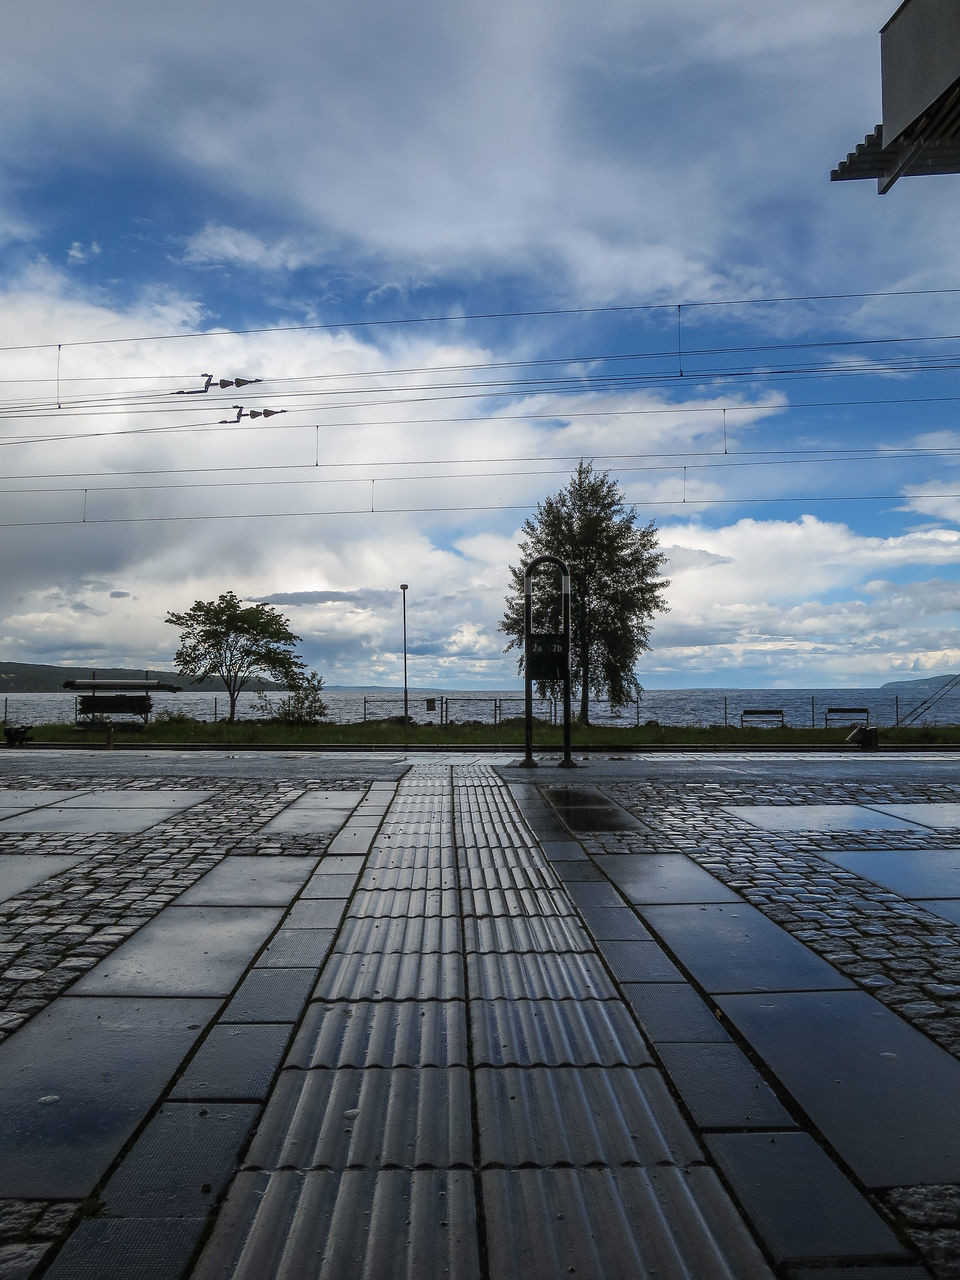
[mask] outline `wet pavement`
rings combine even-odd
[[[592,756],[574,774],[518,768],[513,757],[469,754],[47,752],[11,749],[0,753],[0,1280],[173,1280],[450,1276],[479,1280],[633,1277],[858,1280],[960,1277],[960,780],[954,754]]]

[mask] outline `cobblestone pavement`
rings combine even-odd
[[[729,810],[737,806],[960,802],[952,768],[886,773],[874,768],[768,767],[762,762],[657,763],[646,758],[588,766],[579,777],[637,816],[639,830],[563,832],[550,845],[485,763],[404,760],[249,763],[149,766],[126,759],[100,772],[15,752],[21,770],[0,759],[0,790],[137,793],[192,790],[204,796],[140,833],[0,832],[0,857],[69,856],[73,864],[0,903],[0,1037],[13,1049],[72,985],[229,856],[313,860],[312,886],[294,892],[278,929],[213,1014],[195,1057],[176,1069],[87,1195],[0,1196],[0,1279],[169,1280],[180,1275],[310,1279],[321,1246],[336,1263],[337,1230],[363,1240],[367,1270],[344,1254],[331,1277],[457,1274],[468,1280],[555,1279],[574,1270],[595,1280],[662,1274],[699,1280],[813,1279],[960,1280],[960,1185],[904,1185],[869,1191],[838,1164],[769,1069],[713,1022],[709,1044],[751,1077],[751,1107],[764,1092],[767,1120],[694,1122],[665,1048],[642,1038],[631,993],[653,950],[674,973],[664,984],[702,999],[629,907],[598,864],[583,856],[681,852],[939,1045],[960,1059],[960,927],[822,857],[834,851],[960,849],[960,829],[765,831]],[[743,1137],[811,1154],[840,1182],[876,1247],[854,1248],[846,1215],[835,1226],[847,1250],[805,1243],[806,1254],[772,1244],[736,1194],[754,1234],[745,1233],[716,1154]],[[264,826],[317,792],[365,794],[371,810],[337,836]],[[234,1144],[202,1187],[192,1185],[209,1154],[196,1146],[208,1114],[235,1127]],[[682,1244],[651,1244],[659,1215],[691,1214]],[[238,1047],[268,1044],[256,1087],[231,1080],[235,1064],[253,1070]],[[630,1235],[657,1253],[658,1263],[622,1262]],[[446,1203],[469,1225],[473,1247],[451,1239]],[[445,1257],[417,1252],[433,1239],[447,1241]],[[534,780],[545,795],[560,781],[544,770]],[[172,1187],[192,1208],[165,1209]],[[164,1138],[179,1123],[184,1153]],[[252,1253],[242,1233],[261,1222]],[[585,911],[594,887],[605,906]]]
[[[289,854],[323,851],[315,837],[258,838],[251,832],[312,791],[363,789],[364,783],[342,779],[311,784],[204,780],[203,789],[211,794],[177,816],[161,821],[144,834],[0,833],[0,855],[63,854],[82,857],[82,861],[0,903],[0,1041],[24,1023],[229,854]],[[194,778],[161,776],[136,779],[119,787],[112,776],[57,777],[55,786],[30,774],[6,776],[4,788],[86,792],[97,788],[140,795],[197,785]]]
[[[927,803],[960,803],[960,786],[951,767],[934,781],[916,779],[881,781],[835,778],[818,781],[766,781],[755,770],[745,779],[635,777],[619,781],[604,778],[600,789],[641,820],[642,831],[580,834],[582,844],[591,855],[681,851],[838,969],[956,1057],[960,1057],[960,927],[850,871],[842,869],[821,855],[840,850],[955,850],[960,848],[960,829],[876,831],[848,830],[770,833],[727,811],[734,806],[846,804],[868,806]],[[895,1189],[884,1197],[890,1209],[902,1215],[934,1274],[947,1280],[960,1278],[960,1185]]]

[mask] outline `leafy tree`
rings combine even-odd
[[[244,607],[235,593],[227,591],[214,601],[198,601],[184,613],[168,613],[164,621],[181,628],[180,645],[174,659],[178,672],[198,682],[212,675],[222,678],[229,696],[229,722],[235,721],[237,696],[252,678],[264,675],[295,689],[303,680],[304,663],[292,650],[301,638],[292,632],[286,619],[274,608],[263,603]]]
[[[277,719],[285,723],[296,725],[305,725],[318,723],[326,717],[328,706],[321,695],[323,690],[323,679],[318,673],[310,672],[300,678],[296,684],[292,685],[289,694],[280,700],[276,713]]]
[[[571,576],[571,680],[580,698],[580,721],[589,723],[589,695],[623,704],[643,692],[634,670],[642,653],[649,649],[653,615],[667,609],[663,595],[670,582],[658,575],[667,558],[659,548],[654,522],[638,526],[636,508],[626,504],[618,483],[605,471],[595,471],[592,463],[581,460],[567,487],[538,504],[535,516],[524,521],[520,545],[521,565],[510,566],[511,586],[500,627],[510,638],[505,650],[520,648],[518,670],[523,671],[524,615],[524,571],[527,564],[540,555],[552,554],[567,562]],[[533,593],[533,631],[559,633],[562,629],[562,598],[559,572],[546,567],[536,575]],[[546,696],[546,682],[538,682],[538,696]]]

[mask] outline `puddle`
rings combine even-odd
[[[546,797],[567,826],[575,832],[616,831],[630,831],[642,829],[642,825],[637,818],[594,787],[579,785],[562,785],[545,788]]]

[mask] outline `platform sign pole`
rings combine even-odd
[[[532,564],[525,570],[524,581],[524,647],[525,711],[525,752],[521,767],[532,768],[537,767],[533,755],[533,682],[530,667],[530,657],[532,646]]]
[[[570,575],[568,567],[564,561],[552,555],[536,557],[526,568],[524,576],[524,662],[525,684],[525,754],[521,765],[528,768],[537,767],[533,756],[533,680],[555,681],[562,680],[564,691],[564,757],[560,767],[575,767],[571,757],[570,624],[571,620]],[[562,590],[562,633],[533,633],[532,582],[534,571],[544,563],[554,565],[561,570]]]

